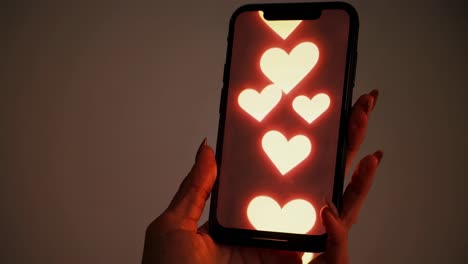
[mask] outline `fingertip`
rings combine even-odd
[[[373,98],[373,104],[372,109],[374,109],[377,102],[377,101],[379,94],[379,90],[375,89],[374,89],[368,94],[371,95]]]
[[[375,153],[372,154],[367,156],[366,159],[367,167],[369,168],[373,168],[377,167],[377,166],[379,162],[379,157],[375,155]]]
[[[371,111],[373,109],[374,103],[374,97],[372,96],[368,96],[367,101],[365,107],[365,113],[368,115]]]
[[[328,235],[327,244],[327,248],[330,246],[335,247],[341,245],[346,242],[347,238],[347,232],[341,221],[341,219],[334,216],[332,209],[327,206],[321,211],[322,217],[322,221],[326,231]]]
[[[205,161],[211,165],[216,165],[215,159],[215,155],[213,150],[209,145],[205,145],[202,150],[201,155],[200,153],[200,158],[204,161]]]
[[[377,162],[379,165],[382,159],[384,154],[383,150],[380,150],[376,151],[373,155],[375,158],[376,156]]]
[[[325,211],[327,207],[328,206],[323,206],[320,211],[319,216],[320,214],[320,219],[323,226],[325,226],[325,221],[324,219]]]
[[[205,160],[214,160],[214,152],[212,148],[208,145],[207,140],[206,138],[205,138],[200,145],[197,152],[196,157],[196,161],[198,161],[202,159]]]
[[[356,106],[358,105],[362,105],[360,106],[364,105],[364,103],[368,101],[369,97],[371,97],[371,95],[369,94],[362,94],[357,100],[355,104]]]
[[[198,154],[196,162],[195,167],[202,171],[203,171],[208,174],[209,179],[214,179],[216,176],[217,170],[217,166],[213,149],[207,144],[205,144],[201,146],[199,154]]]
[[[324,212],[327,207],[326,205],[324,206],[320,209],[320,214],[319,212],[320,217],[320,221],[321,221],[323,226],[325,226],[325,222],[324,217],[325,212]]]
[[[328,234],[329,232],[334,233],[335,227],[336,224],[338,220],[333,211],[333,209],[328,206],[324,206],[326,207],[323,207],[320,213],[321,215],[322,224],[325,228]]]
[[[376,169],[378,165],[378,159],[374,154],[370,154],[366,156],[360,161],[360,163],[357,169],[359,178],[366,177],[368,174]]]
[[[326,206],[330,209],[331,209],[332,212],[335,217],[335,218],[339,218],[339,212],[337,208],[334,203],[328,200],[328,198],[324,197],[324,202],[325,200]]]
[[[195,161],[197,161],[199,158],[199,156],[203,148],[203,147],[207,145],[207,138],[205,137],[199,146],[196,153]]]
[[[179,189],[171,203],[169,209],[189,220],[191,226],[188,228],[193,229],[193,221],[195,221],[195,226],[201,215],[205,206],[205,203],[210,194],[216,178],[217,173],[217,169],[213,150],[208,145],[205,140],[203,140],[197,152],[196,160],[189,173],[182,183]]]
[[[359,97],[354,106],[353,109],[362,109],[366,114],[369,113],[372,108],[374,104],[374,99],[375,99],[372,95],[368,94],[364,94]]]

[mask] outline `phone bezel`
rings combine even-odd
[[[307,10],[340,9],[346,11],[350,17],[350,23],[343,94],[336,164],[332,200],[336,206],[340,211],[343,189],[345,162],[345,152],[347,141],[347,133],[349,113],[351,109],[352,91],[354,86],[354,82],[357,54],[357,43],[359,23],[358,14],[352,5],[344,2],[316,2],[312,3],[250,4],[242,6],[235,11],[231,17],[229,25],[228,43],[226,61],[224,68],[223,85],[221,96],[219,112],[220,113],[216,151],[216,160],[219,168],[220,168],[222,157],[222,148],[224,136],[225,119],[227,104],[227,92],[230,76],[230,69],[233,44],[234,27],[237,17],[244,12],[264,10],[280,10],[287,13],[289,18],[294,19],[294,12]],[[326,248],[326,244],[327,234],[317,235],[308,235],[273,232],[223,227],[217,220],[217,202],[219,177],[216,178],[211,197],[211,203],[209,217],[209,231],[211,236],[218,242],[240,245],[309,252],[323,252]]]

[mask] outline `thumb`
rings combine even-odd
[[[207,144],[206,138],[200,146],[197,152],[195,163],[188,175],[184,179],[177,192],[170,204],[167,211],[173,213],[184,220],[196,223],[194,224],[196,231],[196,225],[203,211],[207,198],[208,198],[215,181],[217,171],[215,158],[213,150]]]
[[[347,234],[347,230],[345,226],[341,221],[338,214],[335,210],[333,205],[327,205],[321,212],[322,222],[326,229],[328,235],[327,242],[327,247],[326,252],[310,263],[322,263],[322,261],[332,264],[345,264],[349,262],[348,254],[347,241],[348,243]]]

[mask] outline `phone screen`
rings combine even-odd
[[[217,219],[220,225],[226,228],[233,228],[299,234],[320,235],[326,232],[320,221],[320,210],[325,205],[324,198],[332,200],[337,154],[347,57],[350,17],[346,11],[338,9],[322,10],[320,17],[312,20],[266,20],[261,11],[249,11],[240,13],[235,20],[227,86],[224,132],[218,178]]]

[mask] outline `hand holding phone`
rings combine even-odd
[[[230,246],[224,243],[232,243],[262,247],[273,247],[294,250],[311,249],[316,250],[321,248],[320,243],[308,246],[309,238],[298,242],[297,237],[291,237],[294,243],[288,245],[283,241],[273,245],[271,238],[277,236],[290,238],[289,235],[296,235],[297,227],[282,230],[290,233],[275,232],[265,233],[248,226],[247,231],[258,231],[259,237],[239,236],[223,237],[224,230],[219,231],[218,226],[205,224],[198,228],[198,223],[208,197],[217,177],[221,176],[217,167],[219,160],[220,146],[219,142],[217,148],[217,162],[211,148],[207,145],[205,140],[198,150],[193,168],[184,180],[169,206],[160,216],[149,225],[146,232],[143,259],[142,263],[254,263],[260,259],[266,263],[297,263],[302,258],[303,263],[308,263],[312,256],[301,252],[261,249],[262,248]],[[316,258],[311,263],[322,263],[335,264],[348,262],[347,232],[356,220],[361,207],[371,186],[375,171],[383,155],[382,151],[377,151],[361,160],[353,174],[351,180],[344,193],[343,202],[339,204],[339,210],[332,204],[324,206],[315,216],[328,234],[326,239],[327,251]],[[365,137],[368,118],[377,100],[378,92],[374,90],[368,94],[364,94],[356,101],[344,126],[347,142],[343,147],[344,159],[341,163],[344,170],[348,171],[349,167]],[[293,173],[301,162],[287,166],[271,164],[270,169],[284,176]],[[283,39],[291,37],[293,22],[288,29],[277,35]],[[279,84],[290,94],[297,88],[286,84]],[[223,94],[221,110],[226,111],[226,88]],[[220,190],[218,185],[213,191],[212,202],[218,202],[216,195]],[[264,160],[274,163],[273,159],[266,152],[264,147]],[[255,114],[260,119],[268,118],[267,114],[261,111]],[[311,123],[315,122],[312,117],[305,116],[304,122]],[[225,112],[221,116],[220,128],[224,124]],[[266,234],[268,243],[261,243],[261,238]],[[271,192],[265,200],[274,196],[276,192]],[[212,206],[211,217],[216,210]],[[269,136],[278,137],[275,132]],[[238,174],[240,179],[246,175]],[[306,197],[305,202],[312,204]],[[226,130],[220,129],[220,134]],[[222,243],[215,242],[213,238]],[[224,137],[218,137],[219,141]],[[210,217],[210,221],[216,220]]]
[[[213,151],[204,141],[197,152],[194,166],[184,180],[169,206],[162,214],[149,225],[146,231],[142,264],[154,264],[190,263],[199,264],[212,263],[227,264],[258,263],[259,258],[265,263],[301,263],[308,263],[313,256],[309,253],[305,254],[301,252],[274,250],[266,250],[261,248],[232,246],[216,243],[209,234],[207,222],[198,229],[198,222],[203,211],[207,199],[216,178],[216,163]],[[368,155],[359,164],[351,179],[351,183],[346,189],[343,201],[343,212],[338,218],[330,207],[326,207],[321,213],[326,229],[329,235],[327,239],[327,251],[313,260],[311,264],[319,263],[336,264],[348,263],[348,230],[356,219],[360,209],[372,184],[377,164],[382,158],[382,152],[377,152],[372,155]],[[376,102],[375,92],[360,97],[354,106],[350,120],[350,144],[352,147],[347,152],[353,152],[357,151],[364,138],[367,125],[367,117],[370,112],[362,110],[372,101]],[[351,160],[347,160],[348,165]]]

